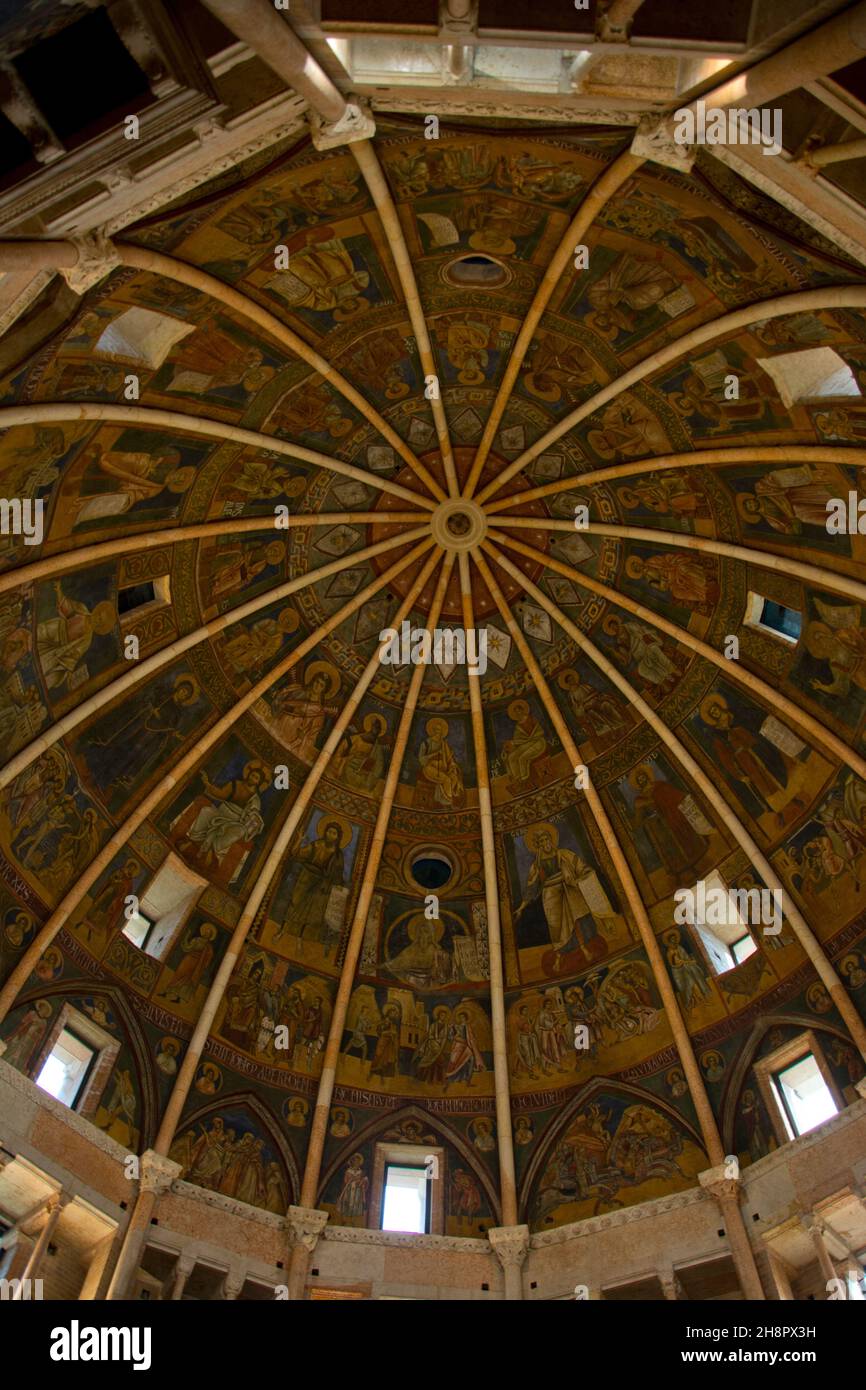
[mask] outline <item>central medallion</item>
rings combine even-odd
[[[472,501],[460,498],[443,500],[432,514],[431,520],[432,534],[439,545],[449,551],[467,551],[480,544],[487,534],[487,520],[482,508]]]

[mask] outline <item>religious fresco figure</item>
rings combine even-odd
[[[464,781],[462,772],[449,743],[449,728],[446,720],[436,717],[428,720],[425,726],[426,737],[422,741],[417,754],[420,767],[418,783],[428,783],[433,785],[433,800],[437,806],[456,806],[462,804],[464,797]]]
[[[218,883],[226,885],[236,877],[252,846],[265,824],[262,814],[262,792],[270,780],[268,770],[261,761],[254,759],[245,764],[241,778],[231,778],[217,786],[203,768],[200,773],[206,795],[197,796],[181,810],[170,825],[170,838],[192,868],[198,868]]]
[[[453,970],[451,953],[440,944],[444,931],[444,924],[439,918],[429,919],[421,912],[411,916],[404,927],[409,943],[387,959],[384,968],[391,974],[418,988],[433,988],[451,981]]]
[[[676,603],[706,615],[710,614],[719,597],[719,587],[716,567],[710,557],[690,553],[682,554],[671,553],[646,556],[631,553],[626,560],[625,573],[631,579],[641,580],[651,588],[670,596]]]
[[[399,1072],[399,1035],[401,1018],[400,1007],[395,1004],[386,1004],[382,1010],[382,1016],[376,1030],[377,1038],[375,1049],[369,1068],[369,1081],[377,1076],[383,1080],[396,1077]]]
[[[291,859],[301,866],[293,885],[285,914],[274,935],[275,942],[284,934],[324,943],[334,935],[334,929],[328,925],[327,916],[334,887],[342,887],[346,881],[345,849],[351,837],[351,829],[341,818],[328,816],[322,813],[312,839],[292,850]]]
[[[829,603],[811,595],[811,601],[820,617],[807,621],[803,633],[803,644],[808,654],[825,667],[824,679],[816,675],[807,683],[810,690],[829,697],[837,697],[840,703],[847,701],[853,691],[866,696],[866,626],[863,622],[862,606],[855,603]],[[835,698],[832,708],[836,711],[837,705]]]
[[[836,471],[819,465],[798,465],[786,468],[770,470],[754,482],[752,490],[736,494],[737,509],[743,520],[750,525],[762,524],[773,531],[785,534],[800,535],[805,525],[817,528],[826,536],[827,502],[839,494]]]
[[[170,1002],[188,1003],[194,1000],[199,987],[206,983],[208,972],[215,955],[213,943],[217,936],[217,928],[213,923],[205,922],[196,927],[187,928],[179,944],[181,959],[156,997],[165,999]]]
[[[588,322],[597,331],[613,342],[621,332],[629,333],[634,330],[642,314],[678,288],[680,282],[659,261],[640,258],[625,252],[588,288],[587,299],[594,312],[589,315]]]
[[[285,543],[279,539],[267,542],[256,541],[228,549],[215,550],[208,555],[209,567],[210,597],[212,602],[216,602],[250,585],[267,569],[280,566],[285,556]]]
[[[441,1005],[433,1008],[431,1021],[426,1035],[417,1046],[412,1058],[412,1070],[418,1080],[435,1085],[440,1085],[444,1080],[450,1054],[450,1010],[445,1006]]]
[[[461,1082],[471,1088],[475,1073],[485,1070],[484,1060],[476,1039],[469,1012],[462,1008],[457,1008],[454,1012],[450,1030],[450,1051],[445,1065],[443,1079],[443,1089],[446,1093],[450,1083]]]
[[[661,634],[634,618],[609,612],[603,620],[602,631],[613,639],[615,654],[627,672],[636,674],[647,688],[660,697],[677,680],[681,673],[680,669],[667,655]]]
[[[0,597],[0,739],[7,754],[12,754],[32,739],[47,720],[48,714],[35,676],[30,599],[20,592]]]
[[[117,621],[114,605],[108,600],[97,602],[91,609],[86,603],[69,598],[64,592],[62,581],[56,579],[51,585],[55,598],[55,616],[38,620],[36,631],[39,661],[45,682],[50,691],[60,691],[64,686],[68,692],[80,685],[91,675],[85,660],[90,650],[94,637],[108,635],[114,628]]]
[[[222,1036],[231,1043],[247,1051],[255,1051],[259,1033],[260,1018],[271,1003],[269,995],[263,984],[264,968],[263,959],[256,959],[246,973],[234,974],[226,988],[226,1008],[220,1030]]]
[[[620,707],[612,693],[597,689],[585,680],[571,667],[558,674],[557,684],[564,693],[569,707],[576,717],[582,730],[591,736],[602,736],[629,727],[630,722],[627,711]]]
[[[587,444],[601,458],[608,461],[620,458],[637,458],[670,452],[670,440],[664,428],[654,413],[635,397],[627,396],[622,400],[612,403],[600,411],[600,424],[589,429],[587,433]]]
[[[78,737],[77,741],[95,783],[108,797],[110,805],[121,804],[129,790],[144,783],[162,762],[171,762],[196,721],[201,699],[199,683],[191,673],[183,672],[151,683],[146,689],[129,693],[121,705],[97,721]]]
[[[707,850],[712,827],[704,818],[688,793],[675,786],[649,764],[642,764],[630,774],[628,781],[636,793],[632,810],[632,822],[644,832],[661,864],[670,874],[677,876],[697,865]]]
[[[533,763],[548,752],[547,739],[541,723],[531,711],[528,702],[522,699],[515,699],[508,705],[507,714],[514,722],[514,733],[502,746],[502,755],[510,778],[509,789],[514,795],[532,786],[532,771]]]
[[[308,233],[304,236],[307,243],[299,251],[292,250],[289,268],[278,272],[268,281],[268,288],[293,309],[308,309],[317,312],[332,312],[337,322],[352,318],[370,305],[363,292],[371,286],[370,271],[355,268],[349,249],[340,237]]]
[[[339,671],[328,661],[313,661],[305,668],[302,684],[296,681],[277,688],[262,705],[267,714],[267,722],[275,737],[304,762],[313,762],[318,751],[318,742],[327,720],[336,717],[340,708],[335,699],[340,689],[341,683]]]
[[[368,1196],[369,1180],[364,1171],[364,1158],[362,1154],[356,1153],[350,1157],[343,1174],[342,1185],[336,1204],[337,1211],[342,1218],[347,1218],[350,1222],[366,1216]]]
[[[788,754],[760,731],[754,732],[738,719],[724,695],[711,692],[700,704],[699,717],[705,727],[712,731],[707,741],[714,764],[728,774],[732,782],[744,791],[751,804],[745,803],[750,811],[774,810],[778,827],[783,827],[794,811],[806,809],[807,798],[799,793],[788,799],[787,788],[798,758]],[[778,803],[781,798],[786,802],[785,811]],[[798,757],[809,754],[804,747]]]
[[[107,450],[93,444],[86,456],[86,464],[94,466],[98,474],[108,479],[113,490],[105,488],[70,499],[74,515],[72,528],[123,515],[132,510],[140,501],[157,498],[164,491],[177,499],[187,492],[195,480],[195,467],[183,465],[180,450],[168,444],[154,446],[152,451]]]
[[[686,1011],[690,1012],[695,1005],[711,997],[707,973],[690,948],[683,943],[680,932],[674,929],[665,933],[662,938],[666,948],[666,956],[677,993],[681,1000]]]
[[[372,712],[365,715],[360,730],[355,725],[350,725],[335,756],[335,770],[337,777],[353,790],[368,792],[374,791],[379,781],[385,776],[390,744],[387,722],[382,715]]]
[[[267,616],[256,619],[248,627],[242,624],[233,625],[232,636],[224,641],[222,649],[229,666],[239,676],[257,679],[271,664],[281,651],[287,637],[297,630],[301,620],[294,609],[288,607],[281,610],[275,617]]]
[[[5,1037],[6,1047],[3,1056],[4,1062],[22,1071],[26,1072],[34,1057],[41,1042],[45,1036],[52,1011],[49,1000],[39,999],[25,1007],[21,1017]]]
[[[574,851],[559,845],[559,832],[553,824],[545,823],[526,831],[524,841],[535,857],[524,884],[524,895],[514,912],[515,922],[536,898],[540,898],[552,946],[557,958],[567,958],[570,969],[607,955],[607,946],[596,925],[596,919],[602,922],[617,915],[607,897],[596,872]]]

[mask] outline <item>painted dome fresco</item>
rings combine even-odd
[[[689,1192],[731,1156],[744,1172],[810,1128],[780,1110],[779,1068],[810,1057],[835,1114],[859,1103],[866,1044],[866,525],[857,508],[866,433],[866,244],[749,177],[760,156],[641,141],[627,108],[576,112],[426,106],[398,86],[362,139],[333,112],[226,156],[219,167],[96,229],[36,204],[1,227],[0,265],[10,286],[36,276],[26,308],[7,317],[0,363],[0,731],[0,1027],[4,1065],[35,1081],[68,1033],[96,1060],[72,1109],[121,1149],[171,1160],[181,1183],[276,1216],[307,1207],[344,1229],[377,1227],[383,1150],[437,1155],[439,1234],[480,1239],[492,1228],[526,1226],[531,1236]],[[678,102],[651,99],[658,120]]]

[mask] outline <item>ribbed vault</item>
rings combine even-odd
[[[85,295],[73,320],[2,382],[0,465],[5,493],[44,501],[42,546],[5,537],[0,592],[5,647],[0,822],[4,1037],[23,1068],[36,1056],[13,1045],[35,1000],[122,989],[153,1054],[145,1086],[140,1037],[122,1043],[134,1101],[96,1121],[130,1147],[174,1155],[197,1181],[189,1134],[208,1130],[214,1113],[259,1138],[281,1174],[256,1199],[326,1207],[336,1222],[365,1224],[344,1193],[379,1136],[430,1134],[452,1154],[446,1229],[464,1235],[525,1220],[540,1228],[689,1186],[730,1147],[754,1158],[761,1137],[731,1129],[755,1018],[770,1009],[834,1029],[848,1086],[866,1056],[861,961],[866,809],[863,538],[826,534],[826,500],[858,490],[866,416],[859,396],[782,402],[765,362],[805,348],[832,347],[863,386],[865,273],[805,227],[777,232],[712,198],[706,182],[625,156],[618,130],[444,129],[435,143],[409,120],[381,122],[376,140],[321,155],[302,139],[275,170],[200,195],[125,232],[112,274]],[[784,928],[728,976],[715,977],[695,938],[673,924],[674,892],[716,872],[731,886],[763,885],[784,895]],[[202,892],[163,957],[136,950],[122,934],[124,899],[146,888],[171,855],[198,877]],[[402,626],[487,631],[487,669],[390,661],[384,631]],[[799,641],[747,620],[756,597],[802,615]],[[657,1155],[644,1166],[623,1156],[628,1133]],[[556,1177],[563,1151],[583,1163],[579,1182]],[[118,595],[150,583],[151,600],[119,608]],[[442,883],[423,879],[418,863],[444,865]],[[593,1044],[576,1051],[574,1027],[586,1022]],[[56,264],[74,264],[75,247],[56,243]],[[574,268],[576,244],[589,247],[588,269]],[[274,1048],[276,1025],[289,1029],[290,1049]]]

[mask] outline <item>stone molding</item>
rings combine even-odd
[[[129,1151],[94,1125],[91,1121],[83,1118],[63,1104],[50,1096],[16,1068],[0,1060],[0,1083],[7,1084],[27,1101],[50,1114],[65,1125],[72,1131],[117,1162],[121,1167],[129,1155]],[[7,1139],[14,1142],[15,1136],[6,1128],[5,1133]]]
[[[858,1101],[851,1105],[823,1124],[816,1130],[788,1142],[785,1146],[781,1146],[741,1170],[741,1178],[747,1190],[752,1182],[771,1173],[778,1167],[787,1167],[792,1156],[797,1156],[822,1143],[828,1134],[836,1132],[859,1120],[866,1119],[866,1104]]]
[[[344,1243],[413,1248],[426,1251],[445,1250],[492,1256],[493,1251],[487,1239],[391,1232],[363,1228],[329,1226],[323,1232],[323,1240]]]
[[[171,1194],[189,1200],[224,1211],[248,1222],[254,1222],[280,1230],[285,1229],[286,1218],[282,1216],[203,1188],[180,1179],[175,1179],[171,1185]]]
[[[529,121],[573,125],[591,124],[620,126],[626,129],[637,126],[644,114],[642,110],[592,106],[581,107],[577,101],[563,106],[511,104],[504,100],[493,101],[488,91],[476,101],[462,88],[455,91],[446,87],[414,98],[406,94],[406,88],[401,88],[398,95],[374,94],[371,104],[373,111],[398,114],[427,114],[433,101],[439,102],[438,114],[442,117],[457,116],[509,117]]]
[[[302,1246],[308,1253],[312,1254],[329,1219],[329,1213],[317,1208],[308,1208],[291,1205],[288,1210],[285,1222],[293,1247]]]
[[[503,1269],[522,1267],[530,1247],[530,1233],[528,1225],[516,1225],[518,1226],[491,1228],[487,1233],[490,1243]]]
[[[638,1221],[647,1220],[706,1201],[706,1193],[700,1188],[691,1188],[684,1192],[642,1203],[620,1210],[566,1225],[548,1231],[531,1234],[531,1248],[535,1249],[567,1242]]]

